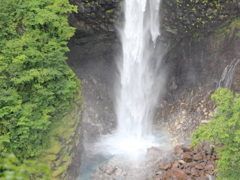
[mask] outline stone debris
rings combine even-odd
[[[217,174],[214,170],[216,169],[216,162],[214,162],[220,158],[218,156],[209,142],[202,142],[201,144],[195,147],[192,147],[188,144],[178,145],[168,153],[155,147],[148,148],[145,157],[145,163],[140,165],[133,166],[129,161],[125,160],[120,160],[112,159],[105,165],[101,165],[98,169],[92,176],[94,180],[159,180],[215,180]]]
[[[176,155],[181,158],[181,160],[177,160],[170,164],[170,166],[168,163],[168,168],[166,168],[166,162],[162,161],[159,166],[159,169],[157,169],[154,177],[151,178],[154,180],[208,180],[215,180],[217,173],[213,170],[216,169],[216,163],[215,161],[220,158],[220,157],[216,155],[216,153],[213,148],[209,142],[202,142],[201,144],[197,146],[192,148],[191,149],[189,145],[176,146],[173,151],[172,155],[177,153],[175,152],[180,152]],[[159,173],[159,170],[161,170],[161,173]]]

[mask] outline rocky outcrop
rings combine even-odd
[[[69,19],[70,19],[70,24],[77,28],[79,32],[87,33],[92,34],[98,32],[98,33],[107,32],[111,32],[115,31],[115,27],[114,26],[116,22],[117,21],[122,22],[121,17],[122,17],[122,13],[123,1],[121,0],[72,0],[71,3],[78,6],[78,13],[72,14]]]
[[[164,159],[159,163],[158,168],[154,169],[155,174],[157,174],[151,179],[156,180],[166,180],[170,179],[179,180],[204,180],[215,179],[216,177],[216,172],[213,170],[216,169],[216,162],[219,158],[219,157],[214,150],[214,149],[209,142],[203,142],[197,146],[192,148],[188,145],[185,144],[181,146],[176,146],[173,151],[171,156],[175,158],[169,159],[167,161],[169,162],[163,162],[167,159]],[[165,165],[168,164],[167,166]]]
[[[221,28],[206,35],[198,38],[191,36],[183,38],[176,46],[169,50],[167,57],[166,62],[170,68],[169,75],[169,79],[167,89],[167,93],[164,100],[159,105],[159,109],[156,116],[156,122],[162,127],[173,134],[177,141],[183,141],[202,123],[206,123],[213,118],[215,108],[215,104],[211,100],[211,94],[219,87],[226,87],[223,82],[228,80],[230,76],[234,79],[229,87],[227,87],[239,93],[239,69],[240,64],[237,63],[239,58],[240,40],[238,34],[240,31],[239,19],[237,18],[229,22],[228,26]],[[229,65],[232,66],[236,65],[235,70],[229,77],[223,77],[224,71]]]
[[[240,0],[228,0],[230,1],[220,0],[216,1],[208,0],[203,1],[197,0],[162,0],[161,13],[161,24],[162,24],[161,28],[164,36],[172,37],[179,39],[183,37],[188,36],[195,33],[195,37],[199,34],[205,34],[218,28],[222,24],[228,20],[239,15],[240,5]],[[123,14],[124,0],[71,0],[71,3],[78,6],[78,13],[72,14],[70,18],[70,23],[77,28],[80,32],[84,32],[92,34],[98,32],[112,32],[116,30],[114,25],[120,26],[124,23]]]
[[[173,37],[179,39],[186,36],[192,35],[197,36],[200,34],[205,34],[217,29],[228,20],[234,17],[239,16],[240,12],[240,0],[228,0],[230,1],[222,0],[216,0],[218,1],[209,0],[163,0],[162,11],[162,28],[168,37]]]

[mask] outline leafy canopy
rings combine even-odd
[[[222,179],[234,180],[239,179],[240,173],[240,168],[239,170],[240,164],[240,94],[235,94],[227,89],[223,88],[219,88],[212,96],[212,100],[216,102],[217,107],[217,111],[214,115],[215,118],[211,120],[209,124],[205,125],[201,125],[193,134],[192,137],[193,145],[197,144],[202,140],[210,141],[214,142],[215,147],[220,158],[217,162],[219,175],[219,178]]]
[[[0,7],[0,97],[0,151],[8,153],[14,153],[18,158],[23,159],[39,156],[44,144],[44,137],[59,119],[73,108],[74,102],[78,103],[78,99],[73,98],[79,93],[79,82],[69,67],[67,67],[65,54],[68,50],[67,45],[67,41],[74,33],[74,28],[68,25],[67,14],[77,10],[75,6],[69,4],[68,0],[0,0]]]

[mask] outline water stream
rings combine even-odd
[[[227,89],[231,90],[231,88],[233,77],[235,70],[235,69],[238,64],[240,60],[240,59],[234,59],[230,64],[225,67],[220,79],[220,81],[218,83],[218,88],[220,87],[229,88]]]
[[[112,134],[103,136],[100,139],[92,148],[93,154],[100,154],[105,157],[119,157],[119,159],[127,158],[127,159],[131,158],[131,161],[141,159],[138,157],[145,155],[147,148],[154,147],[162,147],[169,143],[169,138],[161,134],[154,134],[153,132],[152,123],[155,110],[164,91],[165,81],[166,81],[164,69],[161,67],[162,63],[162,54],[156,39],[161,35],[160,30],[159,16],[160,0],[125,0],[124,4],[125,23],[122,29],[119,30],[122,44],[122,59],[119,59],[118,68],[120,75],[119,80],[116,81],[118,89],[116,91],[116,103],[115,107],[117,119],[117,128]]]

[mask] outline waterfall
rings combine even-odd
[[[138,139],[151,134],[151,120],[153,117],[153,110],[157,103],[158,95],[156,91],[154,93],[155,77],[156,77],[154,69],[151,68],[150,60],[151,56],[150,52],[153,51],[149,48],[154,48],[153,46],[157,38],[160,34],[159,29],[159,6],[160,0],[150,0],[148,5],[150,9],[148,12],[146,9],[148,0],[127,0],[125,3],[125,25],[121,34],[121,38],[123,51],[123,59],[121,68],[119,69],[121,81],[119,96],[117,100],[116,110],[118,122],[117,133],[121,134],[128,137],[133,137]]]
[[[239,62],[240,60],[240,59],[236,60],[235,58],[230,64],[225,67],[223,73],[222,73],[220,81],[218,83],[218,87],[222,87],[227,88],[230,90],[231,90],[231,87],[234,73],[235,69],[235,68]]]
[[[160,159],[152,159],[152,154],[146,156],[147,149],[152,147],[161,148],[162,155],[172,147],[172,143],[169,136],[163,134],[157,130],[154,132],[152,125],[155,112],[162,94],[164,93],[164,89],[166,82],[165,69],[162,65],[162,61],[164,53],[163,42],[156,40],[160,34],[159,12],[161,0],[125,0],[124,5],[125,22],[123,27],[119,30],[122,46],[122,56],[117,58],[118,62],[118,67],[119,77],[116,77],[115,105],[115,109],[117,120],[117,128],[111,134],[103,135],[94,144],[88,143],[83,144],[86,149],[84,159],[83,158],[79,179],[89,179],[91,171],[97,166],[107,164],[107,167],[121,167],[129,172],[123,179],[133,180],[138,179],[144,179],[147,174],[146,167]],[[97,179],[102,179],[104,172],[100,170],[91,176]]]
[[[113,154],[135,154],[140,151],[145,153],[147,148],[154,146],[159,146],[159,141],[156,140],[152,132],[152,121],[154,116],[154,112],[158,104],[160,95],[163,91],[163,88],[165,83],[164,70],[160,70],[162,57],[157,41],[158,36],[160,36],[160,27],[159,18],[160,0],[125,0],[125,7],[124,11],[125,17],[125,23],[122,29],[120,29],[120,34],[122,45],[122,57],[119,61],[119,71],[120,75],[116,92],[116,104],[117,128],[115,132],[111,135],[104,136],[100,143],[104,150]],[[97,149],[101,149],[98,145]]]

